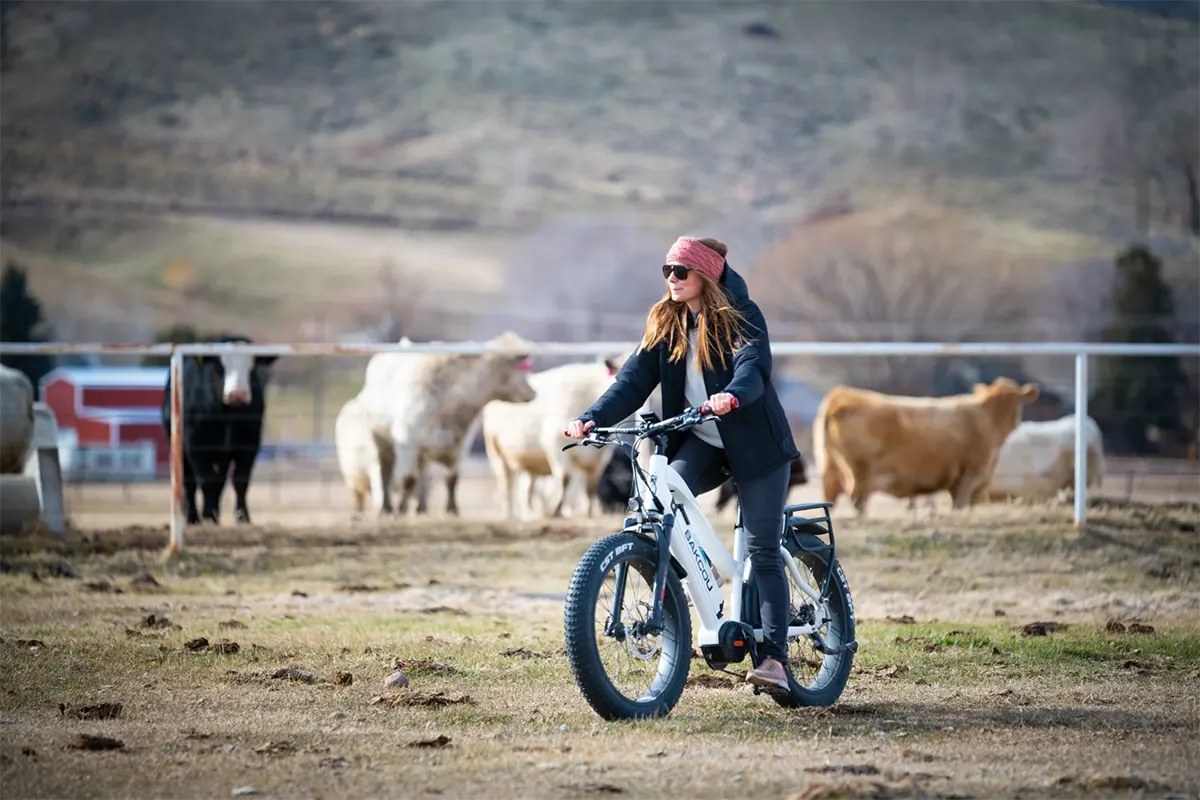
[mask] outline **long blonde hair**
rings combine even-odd
[[[717,362],[725,369],[728,354],[732,354],[740,345],[745,334],[743,315],[730,304],[728,296],[719,284],[697,270],[691,270],[701,282],[700,302],[701,306],[697,321],[697,366],[702,370],[712,370]],[[668,290],[663,298],[652,306],[648,314],[645,331],[638,351],[651,349],[665,340],[669,351],[669,361],[674,362],[685,359],[688,347],[688,308],[686,304],[672,300]],[[716,239],[706,238],[699,241],[724,257],[728,254],[726,245]]]

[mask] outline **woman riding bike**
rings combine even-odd
[[[771,381],[772,359],[765,320],[757,305],[749,297],[746,283],[726,262],[727,246],[712,238],[680,237],[670,249],[662,268],[667,294],[650,309],[642,342],[622,367],[611,387],[582,416],[568,424],[565,434],[579,440],[594,426],[609,427],[627,418],[644,404],[655,387],[661,383],[664,418],[707,403],[715,414],[725,417],[719,425],[705,425],[668,436],[667,458],[695,496],[719,487],[730,472],[738,490],[753,577],[761,602],[763,642],[759,649],[761,664],[747,674],[747,681],[758,686],[787,689],[789,683],[783,663],[786,659],[789,618],[789,589],[780,547],[790,465],[799,456],[785,414]]]

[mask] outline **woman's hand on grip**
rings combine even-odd
[[[739,402],[733,394],[726,392],[720,392],[712,395],[704,405],[708,409],[717,416],[721,416],[738,407]]]
[[[584,439],[588,431],[595,427],[595,422],[590,420],[586,421],[576,419],[569,422],[564,431],[564,435],[573,439]]]

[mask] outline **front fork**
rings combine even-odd
[[[663,604],[667,584],[668,572],[671,568],[670,549],[670,533],[673,529],[674,514],[666,514],[660,522],[654,523],[655,538],[657,553],[651,612],[647,620],[633,623],[627,630],[621,619],[628,567],[627,562],[620,562],[614,570],[614,592],[608,622],[605,628],[605,634],[619,641],[624,641],[626,633],[636,636],[652,636],[660,634],[663,629]]]
[[[668,573],[671,568],[670,557],[670,537],[673,530],[674,517],[673,513],[668,513],[655,526],[657,557],[651,614],[642,626],[646,635],[659,635],[663,629],[663,602],[665,595]]]
[[[608,622],[605,628],[605,635],[612,637],[619,642],[625,642],[625,631],[621,618],[628,566],[627,562],[623,561],[616,566],[614,573],[614,592]]]

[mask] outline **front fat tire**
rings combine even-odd
[[[663,606],[664,627],[660,657],[667,672],[664,680],[656,681],[657,688],[636,701],[626,697],[613,684],[604,668],[597,643],[596,613],[597,603],[607,573],[622,561],[640,572],[649,585],[653,585],[653,565],[657,557],[656,547],[649,540],[622,532],[597,541],[584,555],[573,574],[564,605],[564,626],[566,654],[582,695],[597,714],[607,720],[636,719],[666,715],[680,699],[690,666],[692,636],[690,615],[681,583],[674,570],[669,568]]]

